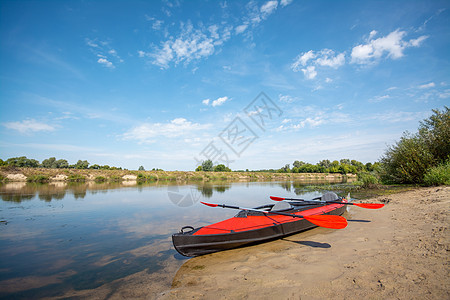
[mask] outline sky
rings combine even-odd
[[[67,160],[72,164],[81,159],[93,164],[116,166],[133,170],[143,165],[145,169],[160,168],[166,170],[194,170],[198,164],[207,159],[227,165],[233,170],[279,168],[296,160],[314,163],[324,160],[354,159],[365,163],[378,161],[389,145],[397,142],[405,131],[416,132],[420,121],[430,116],[433,110],[450,106],[450,1],[306,1],[293,0],[253,1],[157,1],[10,1],[0,0],[0,159],[23,156],[41,161],[50,157]]]

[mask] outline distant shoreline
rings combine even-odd
[[[338,183],[353,182],[357,180],[357,174],[323,173],[286,173],[252,172],[225,172],[183,171],[142,171],[120,170],[69,169],[26,168],[0,168],[0,182],[38,182],[42,183],[51,182],[114,182],[131,181],[144,182],[167,181],[214,181],[221,180],[244,181],[279,180],[310,181],[314,183]]]

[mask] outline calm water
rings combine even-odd
[[[66,295],[67,291],[77,291],[96,288],[113,281],[143,271],[150,273],[165,273],[182,265],[186,259],[177,253],[172,246],[171,235],[187,224],[196,227],[216,222],[235,215],[237,211],[203,206],[199,201],[205,201],[252,207],[272,202],[268,196],[293,196],[297,194],[306,199],[318,196],[320,192],[304,192],[302,185],[285,182],[252,182],[248,183],[231,183],[168,185],[139,185],[129,186],[105,184],[85,184],[69,185],[62,183],[56,184],[36,185],[21,183],[11,183],[0,185],[0,283],[0,298],[35,298]],[[170,275],[164,284],[170,285]]]

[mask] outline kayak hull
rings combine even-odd
[[[197,228],[189,232],[182,232],[172,235],[173,244],[176,250],[184,256],[192,257],[235,248],[247,246],[276,239],[313,228],[317,226],[303,218],[296,218],[281,216],[268,215],[268,216],[258,218],[268,218],[264,225],[250,227],[249,230],[240,230],[239,228],[222,233],[218,233],[213,230],[206,229],[220,227],[219,224],[233,222],[236,217],[218,223],[203,227]],[[345,206],[340,204],[334,204],[332,205],[313,205],[305,207],[295,208],[285,213],[289,213],[307,215],[319,214],[332,215],[342,215],[345,210]],[[245,218],[244,220],[238,220],[241,224],[246,222]],[[204,234],[212,231],[215,234]]]

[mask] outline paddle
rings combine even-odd
[[[309,202],[322,203],[333,203],[347,205],[353,205],[364,208],[371,209],[377,209],[381,208],[385,205],[384,204],[374,203],[345,203],[337,201],[321,201],[309,200]],[[277,201],[289,200],[296,201],[303,201],[308,202],[308,200],[291,198],[284,198],[280,197],[270,196],[271,199]]]
[[[201,202],[203,204],[212,207],[218,207],[235,209],[240,210],[252,211],[261,212],[267,214],[272,214],[281,215],[305,219],[310,222],[318,226],[328,228],[337,229],[341,229],[347,227],[347,221],[344,217],[335,215],[317,215],[305,216],[286,213],[279,212],[267,211],[257,209],[249,208],[244,208],[236,206],[232,206],[223,204],[216,204]]]

